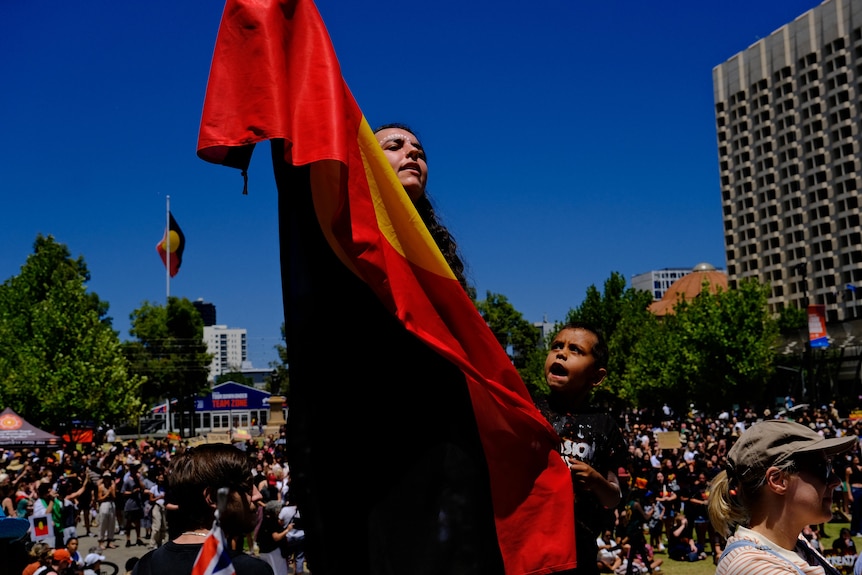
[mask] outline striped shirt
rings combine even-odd
[[[810,565],[801,557],[796,552],[782,548],[760,535],[749,529],[739,527],[733,537],[728,538],[726,548],[735,541],[741,539],[752,541],[758,545],[769,547],[773,552],[767,551],[751,545],[744,545],[731,550],[719,561],[715,575],[799,575],[800,571],[806,575],[831,575],[821,566]],[[802,537],[801,543],[810,549],[812,553],[816,553]]]

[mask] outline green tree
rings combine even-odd
[[[800,330],[807,330],[807,312],[803,309],[792,307],[783,307],[779,313],[777,320],[778,329],[782,335],[789,336],[797,335]]]
[[[49,236],[39,234],[35,241],[33,254],[28,257],[19,274],[0,284],[0,404],[10,407],[37,425],[58,431],[74,419],[113,423],[136,418],[142,412],[138,394],[144,378],[130,373],[128,363],[122,353],[118,337],[107,316],[108,304],[86,289],[90,276],[83,257],[72,258],[67,247]]]
[[[539,329],[524,318],[522,314],[515,309],[505,296],[487,291],[485,300],[475,302],[476,307],[502,347],[506,350],[514,365],[529,386],[529,379],[530,367],[535,361],[537,355],[542,355],[541,333]]]
[[[281,323],[281,335],[282,343],[274,346],[278,354],[278,361],[269,362],[269,366],[274,369],[272,373],[267,379],[267,389],[274,395],[289,395],[289,365],[285,323]]]
[[[705,288],[694,300],[682,300],[674,307],[674,313],[665,316],[655,333],[638,341],[629,359],[630,363],[626,385],[630,398],[636,405],[657,407],[666,400],[678,412],[686,412],[688,403],[694,403],[698,408],[712,411],[730,407],[736,403],[756,403],[766,401],[765,395],[772,375],[778,331],[777,322],[769,315],[767,306],[768,286],[749,280],[739,283],[736,289],[712,293]]]
[[[618,272],[612,272],[604,284],[604,289],[602,293],[593,285],[588,287],[586,296],[581,305],[569,311],[566,322],[580,321],[596,327],[603,332],[610,350],[608,369],[608,375],[604,383],[593,392],[593,404],[612,405],[620,405],[620,399],[631,400],[634,394],[627,386],[628,359],[637,343],[648,334],[653,334],[657,326],[657,319],[648,309],[653,297],[649,292],[627,287],[625,277]]]
[[[146,302],[132,313],[130,335],[137,339],[126,343],[124,348],[127,356],[137,372],[147,376],[147,382],[142,389],[142,398],[149,404],[165,399],[178,398],[178,409],[194,435],[194,424],[191,415],[194,411],[194,400],[197,395],[209,389],[208,378],[209,366],[212,358],[203,339],[203,321],[198,311],[189,299],[170,296],[166,307]]]
[[[232,382],[238,383],[249,386],[253,386],[254,382],[253,378],[246,376],[241,372],[234,371],[221,374],[215,378],[214,384],[218,385],[223,383]]]

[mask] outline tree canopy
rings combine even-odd
[[[278,355],[278,360],[270,362],[269,365],[273,370],[272,374],[267,378],[267,389],[274,395],[288,395],[290,387],[288,351],[285,325],[283,321],[280,330],[282,343],[275,345],[274,348]]]
[[[199,313],[189,299],[170,296],[166,306],[145,302],[131,314],[131,335],[137,339],[124,344],[124,351],[137,372],[146,375],[147,380],[141,391],[144,402],[148,404],[165,399],[175,398],[180,400],[180,411],[192,411],[194,397],[208,389],[208,372],[212,356],[207,353],[207,346],[203,339],[203,321]]]
[[[219,385],[223,383],[232,382],[242,384],[242,385],[253,386],[254,382],[253,378],[245,375],[241,372],[237,371],[232,371],[221,374],[214,379],[214,385]]]
[[[660,318],[650,313],[651,293],[626,287],[625,277],[614,271],[600,292],[595,286],[590,286],[581,305],[570,310],[565,321],[581,321],[595,326],[604,333],[610,349],[608,377],[594,393],[592,403],[609,407],[659,408],[665,401],[677,412],[687,412],[690,402],[702,409],[728,408],[744,399],[745,403],[768,402],[766,395],[773,370],[779,322],[770,317],[766,303],[768,287],[754,281],[742,281],[737,288],[713,293],[705,289],[694,300],[680,300],[673,313]],[[534,382],[539,379],[543,363],[535,361],[527,378]]]
[[[541,361],[545,362],[541,348],[541,331],[521,315],[505,296],[487,291],[485,300],[475,302],[476,307],[502,347],[506,350],[514,365],[519,372],[529,388],[542,385],[532,375],[534,371],[533,367],[537,357],[541,356]]]
[[[72,259],[68,248],[51,237],[39,234],[34,243],[34,252],[28,257],[19,274],[8,279],[0,287],[0,402],[39,426],[56,431],[74,419],[98,422],[122,421],[140,415],[141,405],[138,394],[144,378],[131,372],[121,349],[120,341],[107,316],[108,305],[85,288],[91,277],[83,258]]]
[[[635,399],[626,388],[626,374],[629,368],[629,361],[633,350],[640,340],[647,339],[652,340],[658,323],[657,319],[648,309],[653,297],[650,293],[626,286],[625,277],[618,272],[612,272],[604,284],[604,291],[600,292],[594,285],[588,287],[586,296],[581,305],[569,311],[566,322],[580,321],[598,328],[603,334],[610,350],[608,365],[608,375],[603,385],[594,391],[593,402],[606,405],[618,405],[622,401],[629,402]]]
[[[681,300],[674,309],[674,313],[664,317],[652,337],[638,341],[629,357],[630,367],[625,376],[624,387],[632,400],[639,405],[654,405],[666,400],[678,412],[687,411],[685,402],[695,403],[700,409],[715,410],[731,407],[735,403],[761,403],[769,400],[765,395],[773,371],[778,333],[778,322],[769,315],[767,306],[768,286],[747,279],[735,288],[713,293],[705,289],[693,300]]]

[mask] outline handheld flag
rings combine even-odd
[[[308,556],[317,575],[367,573],[384,564],[390,572],[550,573],[575,567],[574,502],[570,473],[556,450],[560,440],[535,406],[514,366],[453,274],[397,178],[342,77],[328,33],[312,0],[227,0],[216,44],[200,127],[197,155],[206,161],[247,170],[255,143],[270,139],[278,195],[285,330],[291,365],[288,429],[292,488],[304,518]],[[344,489],[344,471],[350,470],[350,489]]]
[[[219,523],[219,516],[224,510],[228,490],[221,487],[218,491],[218,507],[212,528],[205,538],[191,571],[191,575],[235,575],[236,572],[228,552],[229,548],[224,534]]]
[[[168,267],[168,252],[170,252],[170,264],[169,273],[170,277],[174,277],[178,272],[182,262],[182,257],[185,245],[185,238],[182,231],[176,222],[172,214],[169,214],[169,227],[165,232],[164,236],[161,241],[157,244],[156,248],[164,265]]]
[[[212,529],[205,539],[193,566],[191,575],[234,575],[236,572],[229,555],[226,539],[222,530],[218,525],[214,525]]]
[[[35,541],[54,541],[54,535],[53,522],[50,517],[42,515],[43,516],[30,516],[29,519],[31,538]]]

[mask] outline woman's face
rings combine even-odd
[[[67,542],[66,546],[71,555],[72,554],[76,552],[78,548],[78,540],[74,538],[72,538]]]
[[[224,523],[232,527],[231,530],[232,534],[241,533],[247,533],[253,531],[257,523],[257,508],[262,505],[262,496],[257,487],[252,485],[249,490],[232,490],[229,495],[223,519]]]
[[[791,498],[790,507],[805,515],[805,524],[817,524],[829,521],[832,517],[832,495],[840,480],[831,469],[831,463],[824,459],[816,459],[809,461],[803,461],[798,464],[799,472],[792,476],[788,494]]]
[[[413,203],[424,194],[427,181],[428,169],[424,149],[416,136],[409,131],[399,128],[385,128],[376,133],[377,139],[396,175]]]

